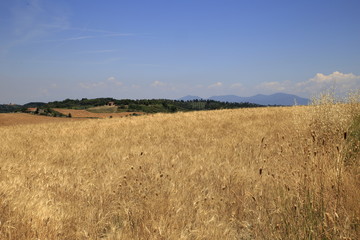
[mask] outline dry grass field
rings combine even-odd
[[[63,114],[68,115],[69,113],[73,116],[71,117],[82,118],[101,118],[118,117],[122,117],[131,115],[135,113],[135,114],[140,115],[145,114],[141,112],[132,112],[112,113],[108,112],[104,113],[100,113],[90,112],[86,110],[67,109],[55,108],[54,109],[54,110]],[[101,108],[104,109],[104,107]]]
[[[28,114],[26,113],[1,113],[0,116],[0,127],[5,126],[19,125],[28,124],[38,124],[52,122],[58,122],[73,121],[76,119],[66,118],[57,118],[45,116]]]
[[[359,113],[359,104],[323,104],[320,106],[246,109],[146,115],[135,118],[123,118],[39,124],[29,128],[25,126],[1,127],[0,135],[0,239],[360,239],[360,192],[359,143],[351,132],[355,114]]]

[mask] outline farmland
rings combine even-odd
[[[76,119],[66,118],[56,118],[45,116],[28,114],[24,113],[1,113],[0,116],[0,127],[5,126],[19,125],[28,124],[37,124],[53,122],[60,122],[73,121]]]
[[[92,118],[100,119],[113,117],[116,118],[137,115],[141,115],[145,113],[135,112],[111,113],[93,113],[85,110],[65,109],[53,109],[65,115],[71,114],[72,118],[58,117],[52,117],[39,115],[35,114],[19,113],[0,113],[0,127],[5,126],[19,125],[28,124],[33,124],[52,123],[85,120]]]
[[[353,129],[355,118],[359,111],[359,104],[325,104],[318,106],[244,109],[147,115],[131,118],[117,118],[97,120],[53,122],[34,125],[30,128],[24,125],[0,128],[0,239],[358,239],[360,235],[360,193],[359,142]]]
[[[66,109],[58,108],[54,108],[54,110],[61,113],[65,115],[67,115],[70,113],[72,117],[79,118],[102,118],[117,117],[121,117],[133,115],[135,114],[138,115],[144,114],[145,113],[137,112],[123,112],[119,113],[117,112],[113,113],[105,112],[90,112],[86,110]]]

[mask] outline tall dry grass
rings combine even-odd
[[[0,128],[0,239],[359,239],[360,233],[360,198],[359,157],[356,153],[357,140],[351,132],[351,127],[358,110],[358,103],[334,104],[327,105],[328,101],[307,107],[265,108],[150,115],[133,118],[112,119],[7,127]]]

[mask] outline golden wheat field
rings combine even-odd
[[[350,128],[357,105],[341,105],[264,108],[147,115],[134,118],[123,118],[51,123],[21,126],[0,127],[0,239],[360,239],[360,180],[358,142],[350,140]]]

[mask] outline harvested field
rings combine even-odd
[[[0,116],[0,127],[5,126],[17,125],[28,124],[38,124],[52,122],[59,122],[74,121],[79,119],[65,118],[59,118],[37,115],[30,114],[24,113],[1,113]]]
[[[139,112],[132,112],[112,113],[93,113],[86,110],[67,109],[55,108],[54,109],[54,110],[63,114],[68,115],[69,113],[73,116],[71,117],[80,118],[99,118],[120,117],[129,116],[135,114],[141,115],[145,113]]]

